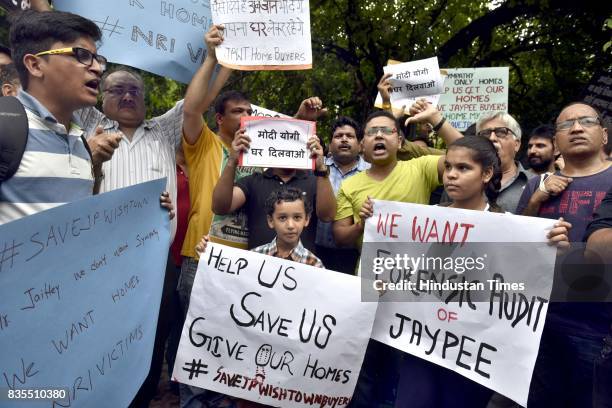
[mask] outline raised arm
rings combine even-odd
[[[382,109],[394,114],[392,107],[391,102],[390,94],[392,85],[389,80],[393,74],[389,73],[385,73],[381,78],[378,84],[377,83],[377,88],[381,96],[382,100]]]
[[[238,160],[240,153],[248,150],[250,143],[250,139],[246,134],[244,128],[237,131],[234,138],[229,158],[223,171],[213,191],[212,209],[215,214],[223,215],[231,213],[243,206],[246,201],[246,197],[243,191],[238,187],[234,186],[235,172],[238,165]]]
[[[448,122],[437,108],[437,107],[431,104],[424,99],[419,99],[409,108],[410,119],[409,117],[405,124],[426,122],[430,124],[436,133],[442,137],[447,146],[451,144],[456,140],[464,136]]]
[[[323,103],[320,98],[315,96],[316,97],[310,97],[302,101],[294,117],[297,119],[313,121],[317,121],[321,117],[327,114],[328,111],[327,108],[323,107]]]
[[[333,221],[336,213],[336,201],[334,192],[329,177],[329,170],[325,164],[323,150],[318,137],[313,135],[308,141],[308,146],[312,153],[312,158],[315,159],[316,190],[316,212],[317,216],[321,221],[328,222]]]
[[[205,40],[207,48],[207,55],[205,60],[192,79],[186,92],[183,110],[183,130],[186,141],[190,144],[195,144],[200,136],[204,123],[203,115],[209,108],[231,74],[231,69],[222,66],[209,90],[209,83],[216,66],[217,62],[215,47],[223,42],[223,27],[220,25],[213,25],[205,35]]]

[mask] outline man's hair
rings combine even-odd
[[[285,202],[293,202],[299,200],[303,202],[306,215],[309,216],[312,210],[310,200],[306,197],[306,193],[299,189],[290,187],[285,187],[277,190],[271,193],[266,200],[265,205],[265,210],[267,215],[271,217],[275,211],[276,205]]]
[[[476,136],[476,123],[473,123],[462,132],[464,136]]]
[[[553,145],[554,145],[555,128],[548,124],[542,124],[533,129],[530,135],[530,139],[534,137],[550,140]]]
[[[608,128],[608,124],[606,118],[603,117],[599,109],[598,109],[594,106],[593,105],[583,101],[575,101],[565,105],[558,113],[556,117],[557,120],[559,116],[562,111],[571,106],[576,105],[584,105],[590,107],[596,114],[600,122],[602,127],[607,128]]]
[[[348,126],[352,127],[355,131],[356,135],[358,141],[361,141],[363,137],[363,131],[359,125],[356,121],[349,117],[344,116],[340,116],[333,122],[331,132],[332,136],[336,129],[344,126]]]
[[[380,110],[372,113],[367,117],[364,123],[363,127],[364,131],[370,121],[376,118],[381,117],[385,117],[391,119],[394,123],[394,125],[397,130],[399,136],[403,138],[404,136],[402,131],[402,127],[397,118],[391,113],[385,110]]]
[[[24,64],[23,59],[26,54],[36,54],[43,51],[49,50],[53,43],[57,42],[72,43],[83,37],[88,37],[95,42],[99,41],[103,35],[97,25],[88,19],[72,13],[56,11],[52,12],[40,12],[32,10],[27,10],[16,14],[11,19],[11,26],[9,35],[13,59],[24,89],[28,89],[28,71]]]
[[[7,55],[12,58],[12,54],[10,48],[4,45],[5,44],[0,44],[0,53],[6,54]]]
[[[5,84],[16,85],[20,85],[19,75],[16,69],[14,64],[8,64],[0,66],[0,86]]]
[[[228,101],[243,102],[241,101],[250,102],[247,96],[243,93],[239,91],[233,90],[228,91],[224,92],[218,96],[215,102],[214,106],[215,112],[221,115],[225,115],[226,104]]]
[[[105,91],[105,83],[108,77],[112,74],[120,72],[124,72],[138,80],[142,86],[143,92],[145,87],[144,80],[140,74],[135,70],[131,68],[125,66],[119,65],[108,71],[104,73],[101,80],[100,89]]]
[[[489,112],[482,115],[476,123],[476,134],[482,130],[482,126],[483,124],[492,120],[497,119],[501,120],[512,132],[517,140],[521,141],[522,133],[521,128],[517,121],[509,114],[505,112]]]

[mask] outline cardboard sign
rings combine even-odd
[[[446,69],[447,75],[444,84],[444,91],[438,103],[438,108],[453,127],[460,131],[464,131],[472,124],[478,121],[481,116],[488,112],[508,112],[509,67],[496,67],[494,68],[466,68]]]
[[[75,13],[94,21],[101,29],[103,36],[98,52],[108,58],[109,61],[135,67],[185,83],[189,82],[206,57],[207,51],[203,37],[212,23],[209,0],[128,0],[83,1],[79,0],[57,0],[53,2],[55,9]]]
[[[209,243],[206,251],[200,259],[172,377],[180,382],[273,406],[294,407],[344,407],[350,402],[356,384],[376,310],[377,303],[359,302],[359,278],[283,259]]]
[[[262,117],[266,117],[268,118],[272,117],[281,118],[292,118],[288,115],[287,115],[268,109],[258,106],[254,104],[251,104],[252,112],[252,116]]]
[[[408,109],[418,99],[423,98],[433,104],[438,104],[439,96],[443,90],[443,78],[440,73],[437,58],[432,58],[402,63],[395,61],[389,60],[388,65],[382,68],[385,74],[390,73],[394,75],[388,80],[392,83],[392,88],[390,93],[391,103],[394,110],[401,110],[402,106]],[[375,106],[382,107],[382,98],[379,93],[375,101]]]
[[[556,249],[548,245],[546,235],[556,220],[520,216],[375,200],[374,215],[366,222],[361,266],[366,300],[378,300],[380,290],[385,292],[380,301],[372,335],[374,339],[454,371],[525,406],[545,319],[552,286]]]
[[[247,1],[231,0],[211,0],[212,21],[225,27],[223,43],[217,47],[216,53],[219,63],[225,66],[241,70],[287,70],[310,69],[312,65],[309,0],[251,0]]]
[[[3,390],[36,389],[45,390],[47,406],[127,407],[149,372],[169,244],[168,212],[160,207],[159,197],[166,185],[165,178],[81,200],[29,216],[0,226],[0,288],[0,377]],[[7,402],[3,392],[1,405]]]
[[[315,160],[310,157],[311,153],[307,146],[308,137],[315,135],[317,123],[295,119],[250,117],[241,119],[241,127],[246,128],[246,134],[251,138],[251,142],[249,151],[241,155],[239,164],[243,166],[275,168],[315,169]]]

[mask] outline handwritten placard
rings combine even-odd
[[[0,285],[2,292],[0,299],[0,389],[45,389],[64,390],[48,403],[54,406],[127,407],[149,371],[169,241],[168,212],[160,208],[159,195],[166,185],[165,178],[64,205],[0,226]]]
[[[251,104],[252,112],[252,116],[262,117],[266,117],[271,118],[269,117],[284,118],[290,118],[290,116],[281,113],[268,109],[262,107],[254,104]]]
[[[215,244],[210,244],[200,259],[172,377],[180,382],[273,406],[295,407],[344,407],[350,402],[360,370],[377,304],[359,301],[359,278],[286,260]]]
[[[390,60],[387,66],[383,67],[384,74],[391,73],[392,75],[389,80],[392,86],[390,94],[391,102],[393,108],[401,111],[401,107],[409,108],[418,99],[423,98],[433,104],[437,104],[440,96],[443,90],[443,79],[439,71],[437,56],[432,58],[402,63]],[[375,106],[382,107],[382,98],[379,92],[375,101]]]
[[[439,109],[452,126],[459,130],[463,131],[478,120],[480,116],[488,112],[508,112],[509,67],[488,67],[486,68],[462,68],[446,69],[447,75],[444,84],[444,91],[439,100],[438,105]]]
[[[217,47],[216,55],[221,65],[241,70],[287,70],[310,69],[312,65],[309,0],[211,0],[212,19],[217,24],[223,24],[225,28],[223,43]]]
[[[375,200],[374,215],[366,222],[361,268],[365,288],[369,289],[370,298],[378,299],[379,291],[386,291],[380,300],[372,336],[376,340],[445,367],[525,405],[551,293],[556,249],[546,243],[546,234],[554,224],[553,220],[494,213],[382,201]]]
[[[246,117],[241,119],[241,127],[246,128],[246,134],[251,138],[250,150],[240,156],[240,166],[281,168],[314,169],[315,163],[311,157],[307,144],[308,138],[316,133],[316,122],[293,119],[277,118]]]
[[[132,66],[185,83],[189,82],[206,57],[206,48],[203,37],[212,23],[209,0],[115,0],[93,1],[71,0],[53,0],[54,7],[59,10],[72,12],[83,16],[95,22],[101,29],[103,36],[98,52],[113,62]]]

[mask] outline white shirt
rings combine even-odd
[[[180,145],[182,136],[183,101],[181,100],[171,109],[162,115],[143,122],[138,128],[134,134],[131,141],[120,131],[118,122],[112,120],[93,107],[80,110],[77,114],[88,139],[93,136],[97,127],[101,126],[105,132],[122,134],[122,139],[110,160],[103,163],[104,178],[101,184],[100,192],[106,192],[165,177],[167,178],[167,188],[175,208],[177,200],[175,148]],[[171,242],[176,231],[176,217],[171,221]]]

